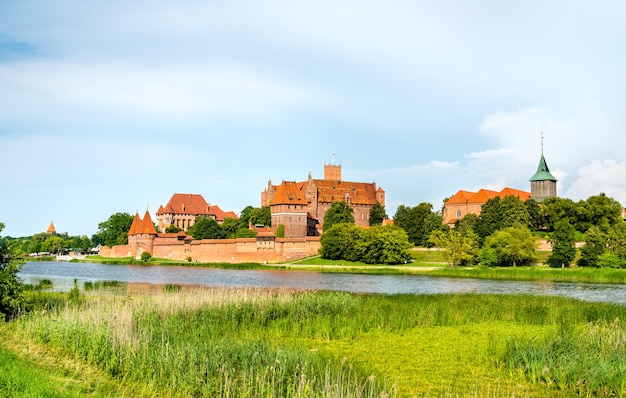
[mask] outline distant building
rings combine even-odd
[[[531,194],[531,198],[538,202],[541,202],[548,198],[557,196],[557,180],[550,172],[543,153],[543,142],[541,156],[536,173],[530,178]]]
[[[261,194],[261,207],[270,206],[272,214],[272,226],[274,230],[277,226],[276,222],[285,225],[285,234],[287,238],[287,224],[291,224],[289,231],[298,231],[297,236],[301,235],[303,230],[306,231],[306,236],[314,236],[319,234],[319,229],[323,228],[323,221],[325,213],[335,201],[346,201],[354,211],[355,224],[359,226],[369,226],[369,210],[377,202],[385,206],[385,191],[374,183],[343,181],[342,176],[341,165],[326,164],[324,168],[324,179],[314,179],[310,173],[307,180],[300,182],[284,182],[279,185],[272,185],[270,180],[267,187]],[[294,226],[297,218],[300,227]]]
[[[497,197],[503,198],[510,195],[516,196],[522,200],[532,199],[541,202],[547,198],[552,197],[556,197],[556,186],[557,180],[550,172],[543,153],[543,137],[542,140],[541,156],[537,170],[530,180],[531,193],[511,188],[506,188],[499,192],[484,189],[474,192],[460,190],[445,202],[443,213],[443,223],[453,227],[456,222],[468,214],[473,214],[480,215],[482,207],[488,200]]]
[[[488,200],[498,197],[502,199],[507,196],[515,196],[525,201],[532,196],[529,192],[518,190],[511,188],[505,188],[499,192],[482,189],[477,192],[473,192],[461,190],[445,202],[443,213],[443,223],[453,228],[455,223],[466,215],[471,214],[480,215],[482,207]]]
[[[238,219],[237,214],[232,211],[223,212],[217,205],[210,205],[200,194],[185,194],[177,193],[173,195],[165,206],[160,206],[156,214],[157,225],[160,232],[164,232],[168,226],[174,225],[186,232],[194,223],[197,217],[202,216],[206,216],[212,218],[221,224],[225,218],[233,218]]]
[[[56,230],[52,221],[51,222],[47,230],[46,231],[47,234],[56,234]]]

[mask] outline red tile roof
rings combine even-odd
[[[519,198],[523,201],[525,201],[530,198],[530,193],[528,192],[506,187],[500,192],[485,189],[481,189],[475,193],[473,192],[460,190],[447,201],[446,204],[455,204],[478,203],[485,203],[490,199],[497,197],[503,198],[507,196],[515,196]]]
[[[142,221],[141,220],[140,230],[136,233],[145,234],[152,234],[156,235],[157,234],[152,220],[148,211],[147,210]]]
[[[129,230],[128,235],[147,234],[151,234],[156,235],[157,233],[149,213],[147,210],[142,220],[137,212],[134,217],[133,221]]]
[[[292,182],[283,181],[276,189],[276,193],[272,201],[271,205],[284,204],[296,204],[305,206],[309,203],[304,196],[298,183]]]
[[[138,213],[139,212],[137,212],[134,217],[129,230],[128,235],[132,235],[137,234],[141,224],[141,219]]]
[[[446,203],[449,204],[464,204],[469,201],[471,197],[476,193],[467,191],[461,190],[459,190],[456,194],[451,197]]]
[[[503,198],[507,196],[515,196],[524,201],[528,200],[530,197],[530,193],[528,192],[515,189],[506,187],[497,195],[502,198]]]
[[[55,234],[56,232],[56,230],[54,226],[52,220],[46,232],[49,234]]]
[[[177,214],[206,215],[208,215],[209,204],[205,200],[200,194],[185,194],[175,193],[164,207],[160,207],[157,215],[170,213]]]
[[[313,180],[318,189],[318,201],[321,202],[331,203],[337,201],[345,200],[348,195],[352,204],[374,205],[377,201],[376,192],[376,186],[372,183],[340,181],[319,180]]]
[[[200,215],[213,216],[216,220],[220,222],[227,218],[238,218],[237,214],[231,211],[227,212],[222,211],[217,205],[211,205],[199,194],[185,194],[175,193],[165,206],[160,206],[156,214],[158,215],[167,214],[186,214],[198,216]]]

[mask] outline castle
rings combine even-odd
[[[160,206],[156,214],[157,225],[160,232],[165,232],[168,226],[173,225],[186,232],[194,223],[197,217],[202,216],[211,217],[220,224],[227,218],[233,218],[238,219],[237,214],[232,211],[224,212],[216,205],[210,205],[200,194],[185,194],[175,193],[165,206]]]
[[[460,190],[445,202],[443,213],[443,223],[453,228],[455,223],[466,215],[471,214],[480,215],[482,207],[488,200],[497,197],[503,198],[507,196],[516,196],[525,202],[528,198],[541,202],[548,198],[557,196],[556,186],[557,180],[550,172],[543,153],[543,137],[540,161],[536,172],[530,179],[531,192],[523,191],[511,188],[505,188],[499,192],[484,189],[474,192]]]
[[[273,185],[270,180],[267,187],[261,194],[261,207],[269,206],[272,217],[272,227],[274,231],[281,223],[285,228],[285,236],[297,238],[308,236],[319,236],[325,213],[335,201],[344,201],[352,207],[356,226],[369,226],[369,216],[370,210],[375,203],[385,206],[385,191],[374,183],[342,181],[341,165],[324,164],[324,179],[314,179],[310,172],[307,180],[300,182],[285,181],[278,185]]]
[[[317,254],[321,246],[319,237],[297,238],[277,238],[272,234],[260,234],[255,238],[219,239],[211,239],[195,240],[184,232],[172,233],[157,233],[148,210],[142,219],[136,212],[128,234],[128,244],[109,247],[101,247],[100,254],[104,257],[131,257],[139,259],[144,251],[156,257],[179,261],[210,263],[224,262],[233,263],[279,263]]]

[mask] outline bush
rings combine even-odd
[[[144,262],[146,262],[150,260],[152,256],[150,252],[144,251],[141,255],[141,260]]]

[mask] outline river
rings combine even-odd
[[[26,262],[19,274],[25,283],[36,284],[44,278],[53,281],[53,291],[67,291],[72,287],[75,279],[81,289],[86,281],[115,281],[131,283],[171,284],[212,286],[255,287],[287,287],[299,289],[341,291],[360,293],[403,294],[474,293],[518,294],[529,294],[571,297],[587,301],[616,303],[626,305],[626,284],[602,284],[546,281],[514,281],[459,278],[434,277],[422,275],[376,275],[321,273],[309,271],[279,270],[230,270],[210,268],[170,266],[107,265],[91,263],[54,262]]]

